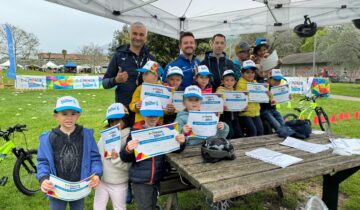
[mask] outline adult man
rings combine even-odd
[[[200,65],[200,61],[197,59],[195,55],[196,43],[194,35],[190,32],[184,32],[180,35],[179,46],[181,52],[178,58],[170,63],[166,66],[164,75],[163,76],[163,82],[166,82],[167,69],[168,71],[169,67],[176,66],[180,68],[183,72],[184,77],[182,82],[180,86],[180,90],[183,90],[188,86],[192,84],[194,75],[195,75],[195,66]]]
[[[145,45],[147,38],[147,31],[146,26],[139,22],[135,22],[130,25],[129,30],[129,34],[130,44],[126,44],[121,46],[117,48],[117,51],[112,58],[108,66],[107,71],[104,76],[103,81],[103,87],[106,89],[112,88],[116,85],[117,87],[115,93],[115,101],[119,102],[128,107],[128,106],[131,101],[132,95],[136,88],[137,84],[138,72],[135,70],[144,66],[148,60],[155,60],[155,57],[150,54],[149,49]]]
[[[233,60],[234,66],[235,68],[240,70],[244,61],[249,60],[251,55],[250,54],[250,45],[246,42],[240,42],[239,44],[235,46],[235,51],[237,58]]]
[[[213,50],[209,52],[206,52],[204,60],[200,63],[203,65],[206,65],[209,69],[213,75],[213,79],[211,82],[213,90],[214,93],[218,86],[220,86],[222,77],[224,71],[229,69],[234,71],[235,73],[236,78],[239,79],[240,73],[239,74],[239,69],[234,69],[234,66],[232,61],[227,58],[225,52],[223,52],[226,45],[226,40],[224,35],[222,34],[216,34],[212,37],[211,44]]]

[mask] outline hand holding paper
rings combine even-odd
[[[46,179],[42,182],[41,187],[41,191],[45,193],[46,193],[54,188],[54,187],[51,181],[47,179]]]

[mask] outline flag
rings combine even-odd
[[[9,57],[10,65],[7,72],[7,76],[10,78],[15,80],[16,78],[16,66],[14,52],[13,38],[10,26],[7,24],[6,23],[5,29],[7,38],[8,46],[8,53]]]

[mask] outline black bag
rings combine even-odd
[[[307,120],[291,120],[287,122],[284,124],[296,132],[295,133],[291,135],[291,137],[303,139],[309,138],[311,133],[312,133],[311,122]]]

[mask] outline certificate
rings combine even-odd
[[[224,111],[236,112],[239,111],[244,111],[245,109],[248,105],[248,94],[247,92],[231,91],[223,91],[224,99]]]
[[[91,193],[91,188],[89,185],[94,175],[91,176],[83,180],[76,182],[70,182],[59,178],[51,174],[50,175],[49,181],[53,184],[54,188],[53,190],[47,192],[47,195],[64,201],[75,201],[81,199],[85,197]]]
[[[141,94],[140,96],[141,100],[142,100],[149,96],[155,97],[160,99],[163,109],[167,109],[166,108],[167,105],[172,103],[172,98],[173,88],[169,87],[166,87],[162,85],[156,84],[143,83],[141,89]]]
[[[184,91],[175,91],[173,95],[173,100],[172,102],[175,108],[175,110],[176,112],[183,111],[185,108],[183,104],[183,97]]]
[[[103,153],[104,158],[111,158],[112,151],[113,149],[118,153],[120,152],[121,140],[121,136],[119,128],[119,124],[116,125],[105,130],[100,131],[103,144],[103,147],[104,151],[102,151]]]
[[[215,93],[211,94],[202,94],[203,98],[200,108],[200,111],[214,112],[218,112],[223,113],[224,109],[224,107],[223,94],[218,93]]]
[[[279,59],[277,53],[276,49],[275,51],[274,49],[273,53],[266,58],[261,60],[262,69],[265,71],[270,70],[277,66],[278,65],[278,61]]]
[[[188,123],[192,128],[192,132],[190,136],[207,137],[211,136],[215,136],[217,132],[217,125],[219,121],[219,115],[221,114],[214,112],[207,112],[191,111],[189,112]]]
[[[249,93],[249,102],[264,103],[269,103],[268,88],[268,84],[266,83],[247,83],[247,89]]]
[[[156,156],[169,153],[180,149],[180,144],[175,139],[175,135],[179,134],[178,127],[178,123],[174,123],[166,125],[151,128],[133,131],[131,133],[132,139],[136,139],[139,140],[139,146],[134,150],[136,159],[137,162]]]
[[[278,104],[290,101],[290,96],[289,87],[286,83],[286,85],[276,86],[271,87],[272,99],[271,104]]]

